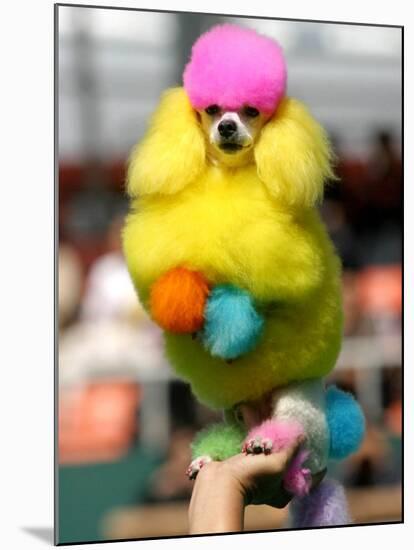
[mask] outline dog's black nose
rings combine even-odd
[[[226,120],[228,121],[223,121],[219,123],[218,128],[219,133],[222,137],[227,138],[231,137],[236,131],[237,127],[236,123],[232,120]]]

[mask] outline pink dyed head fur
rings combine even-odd
[[[252,106],[267,114],[272,114],[285,93],[286,85],[286,66],[281,48],[275,41],[252,30],[228,24],[215,26],[201,36],[193,45],[191,59],[185,69],[183,77],[185,89],[194,108],[201,110],[214,103],[227,110],[238,110],[244,105]]]

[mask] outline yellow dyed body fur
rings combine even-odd
[[[342,314],[339,261],[314,205],[321,193],[324,179],[330,175],[329,147],[323,131],[299,102],[287,99],[264,129],[255,150],[255,162],[242,168],[229,169],[209,163],[206,159],[203,133],[182,89],[175,89],[165,96],[143,143],[132,153],[127,188],[133,200],[123,233],[124,251],[131,276],[143,305],[148,308],[149,288],[163,273],[180,266],[202,272],[212,285],[230,283],[251,292],[265,317],[264,334],[255,350],[230,364],[209,354],[198,340],[188,335],[165,333],[167,354],[176,372],[189,383],[200,400],[216,408],[229,408],[239,402],[258,398],[275,387],[295,381],[324,376],[333,369],[340,347],[342,328]]]

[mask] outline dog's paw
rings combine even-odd
[[[252,297],[249,293],[232,285],[221,285],[214,288],[208,298],[205,310],[205,322],[203,334],[203,342],[206,349],[214,356],[229,360],[235,359],[253,350],[257,345],[263,331],[264,323],[263,317],[256,311]]]
[[[303,435],[303,428],[297,421],[291,421],[272,419],[268,419],[250,430],[243,446],[243,451],[250,453],[258,453],[263,452],[268,453],[273,452],[277,452],[293,444],[298,437]]]
[[[201,469],[207,463],[212,461],[212,458],[206,455],[204,456],[198,457],[192,461],[186,471],[186,474],[190,480],[194,480]]]
[[[253,438],[247,439],[244,443],[242,447],[242,452],[248,454],[271,454],[273,446],[273,442],[268,438],[262,438],[259,436]]]

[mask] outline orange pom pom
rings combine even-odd
[[[185,268],[175,268],[162,276],[152,285],[150,296],[150,306],[153,319],[164,329],[176,333],[192,333],[197,331],[202,328],[204,321],[204,309],[209,290],[208,282],[201,273],[189,270]]]

